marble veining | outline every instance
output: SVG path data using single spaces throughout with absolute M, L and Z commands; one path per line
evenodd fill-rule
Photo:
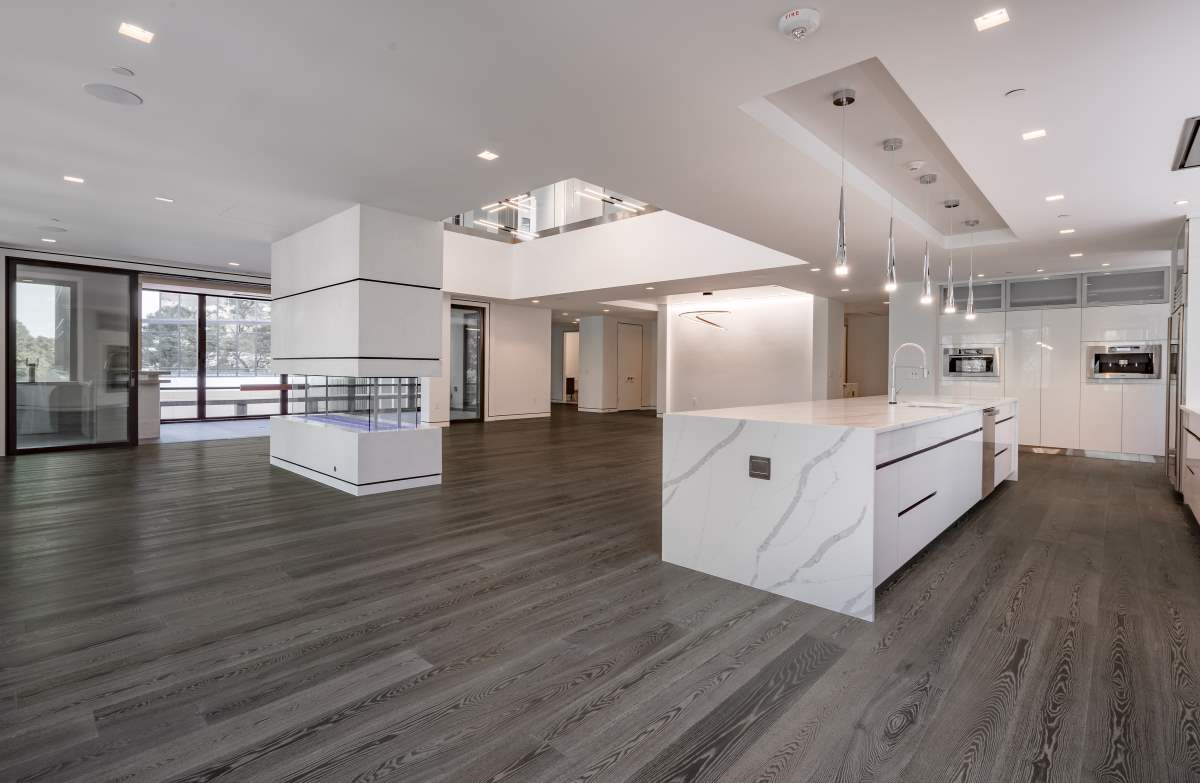
M 756 420 L 739 420 L 734 427 L 728 418 L 667 415 L 664 422 L 663 497 L 663 557 L 666 561 L 868 620 L 873 619 L 873 532 L 874 432 L 865 429 L 842 426 L 811 426 Z M 771 458 L 771 480 L 749 478 L 748 463 L 751 455 Z

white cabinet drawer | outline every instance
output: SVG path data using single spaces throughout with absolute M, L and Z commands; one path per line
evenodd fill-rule
M 1011 444 L 998 444 L 997 445 L 998 450 L 995 455 L 994 476 L 994 486 L 998 486 L 1003 481 L 1012 473 L 1013 447 Z
M 942 499 L 935 489 L 910 504 L 902 508 L 896 518 L 896 544 L 898 565 L 902 565 L 918 553 L 942 532 L 946 528 Z
M 950 418 L 917 425 L 880 434 L 876 438 L 876 466 L 913 454 L 982 427 L 982 414 L 977 411 Z
M 999 453 L 1002 449 L 1011 447 L 1014 442 L 1014 429 L 1015 419 L 1011 418 L 1005 419 L 999 416 L 995 428 L 995 436 L 994 453 Z

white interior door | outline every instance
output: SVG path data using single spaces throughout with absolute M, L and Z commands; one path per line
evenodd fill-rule
M 642 326 L 633 324 L 619 323 L 618 328 L 617 362 L 618 366 L 618 410 L 639 410 L 641 405 L 642 377 Z

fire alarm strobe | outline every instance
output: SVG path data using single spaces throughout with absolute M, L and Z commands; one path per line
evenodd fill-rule
M 801 40 L 813 33 L 819 28 L 821 16 L 818 10 L 811 8 L 801 8 L 789 11 L 780 18 L 778 27 L 781 32 L 797 40 Z

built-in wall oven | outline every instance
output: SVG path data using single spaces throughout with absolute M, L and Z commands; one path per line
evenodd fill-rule
M 943 348 L 942 377 L 946 379 L 966 379 L 997 380 L 1000 376 L 1000 352 L 998 346 L 956 346 Z
M 1162 346 L 1158 344 L 1120 344 L 1107 346 L 1099 345 L 1087 346 L 1086 365 L 1087 381 L 1098 382 L 1112 380 L 1135 381 L 1150 381 L 1160 379 L 1162 374 L 1161 359 Z

